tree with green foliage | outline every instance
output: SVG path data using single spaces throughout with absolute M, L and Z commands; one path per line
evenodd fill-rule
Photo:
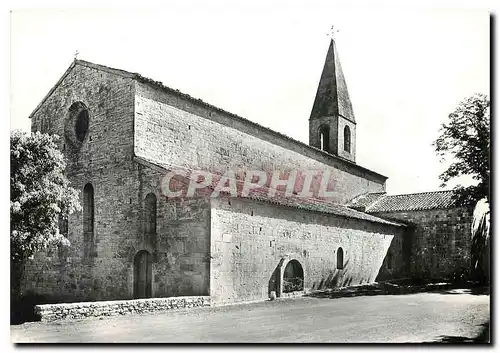
M 58 149 L 57 144 L 58 136 L 38 133 L 27 133 L 16 130 L 11 132 L 11 151 L 10 155 L 11 171 L 10 175 L 11 195 L 10 209 L 11 215 L 11 299 L 16 300 L 20 295 L 20 284 L 26 260 L 37 252 L 52 246 L 64 245 L 69 246 L 69 241 L 59 231 L 59 222 L 67 218 L 69 214 L 81 209 L 77 191 L 73 189 L 64 173 L 66 166 L 63 154 Z
M 490 197 L 490 101 L 487 95 L 481 94 L 476 94 L 461 101 L 455 111 L 449 115 L 449 119 L 441 126 L 440 135 L 433 144 L 436 152 L 442 161 L 451 160 L 451 165 L 439 177 L 443 182 L 441 187 L 445 187 L 450 180 L 463 175 L 471 176 L 478 184 L 467 186 L 458 185 L 454 189 L 454 200 L 457 205 L 472 207 L 481 199 L 486 197 L 489 203 Z

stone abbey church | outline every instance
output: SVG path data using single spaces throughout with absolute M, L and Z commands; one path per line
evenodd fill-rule
M 404 195 L 386 195 L 385 190 L 387 177 L 358 165 L 356 161 L 356 121 L 335 43 L 331 40 L 309 120 L 309 144 L 298 141 L 137 74 L 76 59 L 30 116 L 33 130 L 61 136 L 60 147 L 67 159 L 67 176 L 79 192 L 83 210 L 70 215 L 67 222 L 61 222 L 61 231 L 67 235 L 72 245 L 36 254 L 26 265 L 23 292 L 34 292 L 57 302 L 114 300 L 153 297 L 208 296 L 214 304 L 268 299 L 273 291 L 279 297 L 329 288 L 351 286 L 398 278 L 449 278 L 456 271 L 469 266 L 471 213 L 452 206 L 450 190 Z M 222 166 L 228 169 L 272 170 L 326 170 L 334 182 L 333 197 L 328 200 L 253 196 L 222 198 L 207 197 L 171 199 L 162 194 L 161 181 L 165 174 L 176 168 L 211 170 Z

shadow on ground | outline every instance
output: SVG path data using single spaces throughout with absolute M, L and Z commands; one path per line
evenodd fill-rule
M 478 286 L 472 282 L 462 283 L 417 283 L 409 281 L 389 281 L 385 282 L 375 283 L 351 287 L 328 289 L 319 291 L 315 291 L 306 295 L 307 297 L 324 298 L 328 298 L 332 299 L 346 297 L 364 296 L 385 295 L 401 295 L 427 292 L 443 294 L 452 294 L 456 295 L 461 294 L 484 295 L 490 295 L 490 290 L 489 286 Z
M 390 281 L 351 287 L 328 289 L 313 292 L 305 295 L 306 297 L 325 298 L 335 299 L 336 298 L 362 296 L 389 295 L 400 295 L 427 292 L 443 294 L 455 294 L 490 295 L 490 290 L 489 286 L 478 286 L 471 282 L 463 283 L 415 283 L 414 281 L 402 280 L 397 281 Z M 32 321 L 40 321 L 40 316 L 36 314 L 34 308 L 36 304 L 45 304 L 57 302 L 48 298 L 32 293 L 28 293 L 18 301 L 11 304 L 11 325 L 16 325 Z M 442 337 L 443 340 L 456 340 L 458 343 L 460 339 L 469 340 L 471 338 L 452 337 Z
M 45 296 L 39 295 L 32 293 L 28 293 L 20 298 L 21 299 L 11 301 L 10 322 L 11 325 L 17 325 L 26 322 L 40 321 L 40 317 L 35 311 L 35 305 L 40 304 L 45 304 L 49 302 Z
M 334 299 L 345 297 L 388 295 L 401 295 L 419 293 L 433 293 L 449 295 L 458 295 L 462 294 L 477 295 L 490 295 L 490 287 L 478 285 L 472 282 L 450 283 L 417 283 L 405 280 L 403 281 L 391 281 L 351 287 L 331 289 L 313 292 L 305 295 L 309 297 Z M 481 325 L 481 331 L 477 337 L 453 336 L 438 336 L 435 340 L 421 343 L 449 343 L 453 344 L 462 343 L 490 343 L 490 321 Z
M 482 327 L 480 334 L 476 337 L 472 338 L 461 336 L 440 336 L 433 341 L 422 342 L 425 343 L 481 343 L 490 344 L 490 323 L 488 322 L 481 325 Z

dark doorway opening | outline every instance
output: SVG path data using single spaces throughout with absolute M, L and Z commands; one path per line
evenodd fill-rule
M 302 291 L 304 288 L 304 274 L 303 269 L 300 263 L 296 260 L 291 260 L 286 266 L 284 271 L 283 278 L 283 292 L 286 293 L 297 291 Z
M 134 299 L 146 298 L 150 298 L 152 295 L 152 268 L 151 255 L 146 250 L 140 250 L 136 255 L 134 259 Z

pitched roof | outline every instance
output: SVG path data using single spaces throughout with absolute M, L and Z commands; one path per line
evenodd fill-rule
M 182 98 L 221 113 L 248 124 L 271 133 L 278 137 L 283 138 L 309 150 L 320 152 L 322 156 L 328 156 L 328 158 L 340 161 L 349 167 L 353 167 L 363 172 L 368 173 L 376 178 L 387 179 L 387 177 L 381 174 L 366 168 L 340 156 L 330 154 L 320 149 L 281 133 L 230 112 L 182 92 L 177 89 L 172 88 L 165 85 L 163 83 L 141 75 L 141 74 L 114 68 L 99 64 L 94 63 L 79 59 L 75 59 L 62 76 L 46 95 L 29 116 L 30 120 L 34 115 L 76 65 L 78 65 L 99 70 L 127 78 L 133 79 L 143 83 L 152 85 L 162 90 L 176 95 Z
M 364 209 L 365 212 L 370 213 L 392 212 L 411 211 L 437 209 L 446 209 L 455 207 L 453 201 L 453 190 L 447 190 L 443 191 L 437 191 L 408 194 L 394 195 L 387 195 L 383 193 L 375 193 L 362 195 L 352 200 L 347 206 L 357 209 Z
M 311 211 L 335 215 L 347 218 L 351 218 L 363 220 L 375 223 L 397 226 L 403 226 L 405 225 L 390 221 L 365 213 L 357 211 L 346 206 L 334 203 L 324 200 L 316 198 L 305 198 L 294 195 L 286 196 L 280 196 L 277 192 L 276 196 L 269 196 L 268 188 L 263 187 L 259 189 L 253 189 L 251 193 L 247 196 L 237 196 L 240 198 L 254 200 L 283 206 L 296 208 Z M 162 164 L 146 158 L 135 156 L 134 160 L 139 163 L 161 172 L 166 172 L 170 170 L 183 170 L 189 172 L 189 168 L 182 168 L 178 166 L 170 166 Z M 190 173 L 186 173 L 188 176 L 184 178 L 173 178 L 185 184 L 190 178 Z M 213 191 L 212 187 L 208 186 L 207 188 Z M 239 184 L 241 181 L 237 179 L 236 183 Z
M 266 191 L 258 193 L 254 193 L 245 198 L 276 204 L 283 206 L 330 214 L 350 218 L 358 219 L 376 223 L 395 225 L 400 225 L 400 224 L 385 220 L 350 208 L 346 206 L 319 199 L 311 198 L 302 198 L 297 196 L 281 197 L 269 197 L 266 189 Z
M 310 119 L 318 118 L 327 116 L 340 115 L 349 120 L 355 123 L 355 118 L 344 75 L 342 69 L 337 49 L 334 41 L 332 38 L 326 57 L 324 66 L 318 87 L 317 92 L 311 113 Z

